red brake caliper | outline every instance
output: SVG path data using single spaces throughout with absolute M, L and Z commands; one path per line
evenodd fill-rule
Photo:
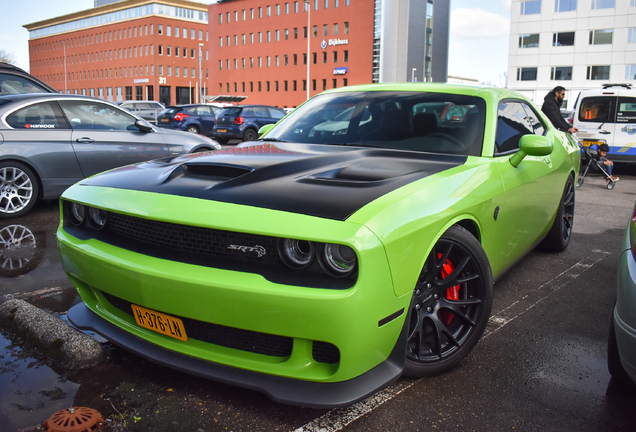
M 447 259 L 442 265 L 441 276 L 443 280 L 450 275 L 454 271 L 454 267 L 450 260 Z M 451 287 L 446 290 L 446 298 L 450 300 L 459 300 L 459 294 L 460 286 L 456 285 Z M 443 320 L 446 325 L 449 325 L 452 321 L 454 317 L 454 314 L 445 310 L 441 313 L 443 313 Z M 438 258 L 442 257 L 442 253 L 438 253 Z

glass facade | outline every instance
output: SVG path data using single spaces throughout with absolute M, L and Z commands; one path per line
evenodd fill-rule
M 34 38 L 53 35 L 60 33 L 88 28 L 155 14 L 164 15 L 172 17 L 184 18 L 205 23 L 208 21 L 208 13 L 203 11 L 152 3 L 150 4 L 121 10 L 98 15 L 38 29 L 29 32 L 29 37 Z
M 577 7 L 577 0 L 555 0 L 555 12 L 559 12 L 576 11 Z
M 521 2 L 521 9 L 520 11 L 521 15 L 540 14 L 541 12 L 541 0 L 527 0 Z
M 539 45 L 539 34 L 527 34 L 525 35 L 520 35 L 519 38 L 519 47 L 521 48 L 525 48 L 538 47 Z

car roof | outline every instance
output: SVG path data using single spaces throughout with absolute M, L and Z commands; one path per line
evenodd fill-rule
M 627 94 L 632 95 L 636 95 L 636 89 L 632 89 L 631 84 L 605 84 L 601 88 L 582 90 L 580 93 L 580 97 L 583 97 L 599 95 L 608 95 L 606 96 L 622 94 L 623 95 Z
M 35 100 L 64 99 L 83 99 L 89 101 L 94 101 L 110 103 L 110 102 L 100 99 L 88 96 L 78 95 L 73 94 L 53 93 L 21 93 L 23 94 L 0 95 L 0 100 L 3 100 L 9 102 L 34 99 Z

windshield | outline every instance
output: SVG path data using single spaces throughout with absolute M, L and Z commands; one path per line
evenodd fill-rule
M 479 97 L 439 93 L 415 92 L 384 92 L 356 92 L 318 95 L 294 111 L 262 139 L 267 140 L 321 144 L 358 145 L 385 148 L 454 154 L 481 155 L 485 117 L 485 101 Z

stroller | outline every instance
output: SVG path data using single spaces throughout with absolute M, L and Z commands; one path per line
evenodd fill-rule
M 581 186 L 584 182 L 584 180 L 591 166 L 598 170 L 608 179 L 607 188 L 608 190 L 612 190 L 615 186 L 615 182 L 611 175 L 605 170 L 604 165 L 599 162 L 598 146 L 594 143 L 588 147 L 582 146 L 579 141 L 579 146 L 581 149 L 581 168 L 576 185 L 577 188 Z

